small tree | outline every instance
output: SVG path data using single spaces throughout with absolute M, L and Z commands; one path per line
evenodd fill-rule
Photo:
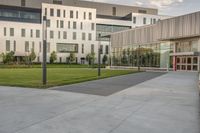
M 1 55 L 2 59 L 4 64 L 13 62 L 14 60 L 14 52 L 12 50 L 11 52 L 4 54 L 3 52 Z
M 106 55 L 104 55 L 102 59 L 103 64 L 105 65 L 108 60 L 108 56 Z
M 68 56 L 69 62 L 70 64 L 75 61 L 76 57 L 75 58 L 75 53 L 70 53 L 69 58 Z
M 87 54 L 86 59 L 86 60 L 88 63 L 88 65 L 93 65 L 95 61 L 95 53 L 93 52 L 94 53 Z
M 53 51 L 50 56 L 50 62 L 51 64 L 55 62 L 57 58 L 56 52 L 54 51 Z
M 36 55 L 33 48 L 32 50 L 31 48 L 31 52 L 29 56 L 29 60 L 31 63 L 36 59 Z

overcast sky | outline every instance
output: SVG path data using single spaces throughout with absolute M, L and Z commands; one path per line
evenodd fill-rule
M 176 16 L 184 14 L 187 14 L 193 12 L 200 11 L 200 0 L 87 0 L 90 1 L 105 2 L 119 4 L 132 5 L 136 5 L 140 6 L 149 7 L 158 8 L 159 10 L 159 14 L 162 15 L 167 15 Z

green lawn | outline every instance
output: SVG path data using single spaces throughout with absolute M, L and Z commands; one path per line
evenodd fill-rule
M 64 85 L 76 83 L 81 82 L 98 79 L 97 74 L 97 69 L 83 68 L 48 68 L 48 75 L 47 73 L 48 82 L 47 86 L 43 86 L 41 82 L 42 80 L 42 69 L 40 68 L 25 68 L 13 69 L 3 68 L 5 69 L 0 69 L 0 85 L 7 86 L 19 86 L 23 87 L 40 88 L 46 88 L 54 86 Z M 130 70 L 104 70 L 106 69 L 102 70 L 102 76 L 99 78 L 104 78 L 121 75 L 133 73 L 138 71 Z

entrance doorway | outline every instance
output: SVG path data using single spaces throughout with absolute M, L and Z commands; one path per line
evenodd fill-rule
M 198 57 L 196 56 L 177 56 L 176 59 L 176 70 L 179 71 L 198 71 L 199 64 L 198 63 Z

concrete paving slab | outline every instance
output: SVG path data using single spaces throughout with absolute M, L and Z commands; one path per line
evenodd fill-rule
M 102 96 L 74 93 L 66 91 L 46 90 L 42 90 L 23 88 L 0 87 L 0 97 L 3 97 L 0 102 L 0 133 L 200 133 L 200 114 L 199 99 L 197 85 L 197 73 L 172 72 L 144 82 L 140 84 L 130 87 L 107 97 Z
M 164 72 L 141 72 L 143 73 L 138 73 L 126 75 L 120 76 L 104 79 L 92 81 L 76 84 L 64 86 L 57 87 L 51 88 L 50 89 L 58 90 L 63 91 L 67 91 L 81 93 L 97 95 L 104 96 L 108 96 L 125 89 L 138 84 L 165 74 Z

